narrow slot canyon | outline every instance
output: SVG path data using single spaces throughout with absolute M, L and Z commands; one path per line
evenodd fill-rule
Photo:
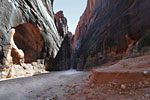
M 67 0 L 63 1 L 59 0 L 0 0 L 0 100 L 150 100 L 150 10 L 150 0 L 74 0 Z

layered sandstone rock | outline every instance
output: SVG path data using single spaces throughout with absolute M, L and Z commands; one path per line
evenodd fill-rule
M 150 11 L 147 9 L 150 9 L 150 1 L 148 0 L 88 0 L 87 5 L 87 7 L 85 11 L 81 17 L 76 30 L 74 40 L 72 44 L 73 51 L 72 58 L 73 64 L 72 62 L 72 67 L 82 69 L 90 66 L 97 63 L 99 64 L 104 63 L 109 60 L 117 60 L 121 59 L 124 54 L 124 53 L 131 44 L 134 45 L 141 37 L 146 30 L 150 29 Z M 92 60 L 91 57 L 96 55 L 97 56 L 95 60 L 94 62 L 92 57 Z
M 7 62 L 9 62 L 7 58 L 11 44 L 10 45 L 11 37 L 11 28 L 15 28 L 16 31 L 14 36 L 14 40 L 16 47 L 23 51 L 24 53 L 25 62 L 30 63 L 35 61 L 38 59 L 46 59 L 46 62 L 50 62 L 50 58 L 55 58 L 60 47 L 63 39 L 62 39 L 57 30 L 54 20 L 54 15 L 52 6 L 53 2 L 53 0 L 1 0 L 0 3 L 0 63 L 3 65 L 7 64 Z M 17 58 L 15 52 L 12 52 L 12 58 L 15 63 Z

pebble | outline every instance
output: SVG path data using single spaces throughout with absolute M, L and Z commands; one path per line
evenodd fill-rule
M 144 84 L 147 85 L 150 83 L 148 81 L 144 81 Z
M 93 84 L 91 84 L 91 88 L 94 88 L 95 85 Z
M 148 72 L 146 71 L 144 71 L 144 74 L 148 74 Z
M 65 86 L 62 84 L 60 84 L 60 87 Z
M 126 87 L 126 85 L 122 84 L 121 87 L 123 89 L 127 88 Z
M 80 86 L 76 86 L 76 90 L 80 90 L 81 89 Z
M 72 85 L 72 88 L 76 88 L 76 85 Z
M 71 95 L 75 95 L 75 92 L 72 92 Z
M 120 92 L 118 93 L 121 95 L 124 93 Z
M 68 95 L 66 93 L 62 95 L 66 97 Z
M 92 94 L 88 94 L 87 97 L 87 99 L 92 99 L 92 97 L 93 99 Z
M 44 99 L 47 100 L 51 100 L 53 99 L 47 98 Z
M 146 98 L 150 98 L 150 94 L 146 94 L 145 96 Z

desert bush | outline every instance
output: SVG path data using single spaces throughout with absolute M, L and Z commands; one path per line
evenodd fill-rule
M 150 51 L 150 47 L 143 47 L 140 52 L 143 54 L 149 51 Z
M 129 64 L 125 62 L 122 63 L 122 64 L 124 67 L 129 66 Z
M 90 50 L 89 53 L 91 57 L 95 57 L 93 56 L 97 55 L 97 51 L 95 50 Z
M 130 55 L 125 57 L 124 59 L 135 58 L 141 56 L 140 53 L 131 53 Z
M 134 47 L 130 48 L 130 50 L 128 50 L 132 53 L 131 54 L 123 58 L 126 59 L 138 57 L 142 55 L 146 52 L 148 52 L 150 45 L 150 30 L 147 30 L 144 34 L 143 38 L 142 36 L 141 38 L 136 44 Z
M 137 42 L 137 50 L 139 53 L 142 49 L 142 48 L 150 46 L 150 30 L 146 31 L 144 36 Z

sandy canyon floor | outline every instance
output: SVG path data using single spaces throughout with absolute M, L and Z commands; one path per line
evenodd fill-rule
M 124 60 L 119 61 L 116 65 L 106 66 L 102 68 L 98 68 L 94 69 L 89 72 L 77 71 L 72 70 L 66 71 L 56 72 L 52 72 L 38 75 L 26 78 L 21 78 L 2 81 L 0 83 L 0 100 L 150 100 L 150 56 L 142 56 L 144 57 L 140 57 Z

